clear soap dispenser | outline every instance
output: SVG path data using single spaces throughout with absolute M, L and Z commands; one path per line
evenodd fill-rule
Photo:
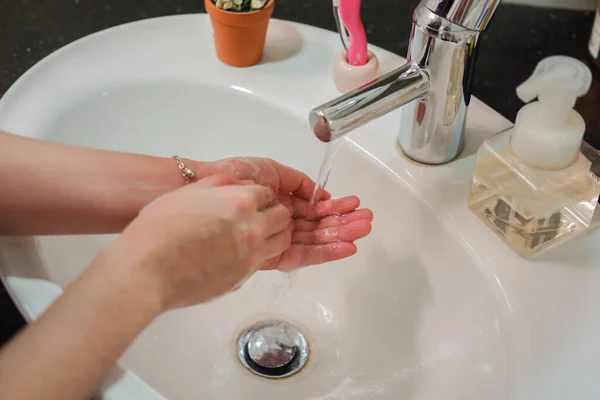
M 529 102 L 537 97 L 538 101 L 525 105 L 519 112 L 513 127 L 497 134 L 486 140 L 478 150 L 468 202 L 469 208 L 492 229 L 504 239 L 510 247 L 523 257 L 527 257 L 539 251 L 553 247 L 584 231 L 590 226 L 600 193 L 600 181 L 591 169 L 598 166 L 599 153 L 583 141 L 585 124 L 581 116 L 573 110 L 577 98 L 586 94 L 591 85 L 591 72 L 584 63 L 569 57 L 555 56 L 542 60 L 537 66 L 532 76 L 517 88 L 517 94 L 522 101 Z

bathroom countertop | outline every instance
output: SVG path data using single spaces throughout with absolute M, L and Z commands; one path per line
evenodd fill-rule
M 487 31 L 482 37 L 474 86 L 474 94 L 513 122 L 521 103 L 515 95 L 515 87 L 530 75 L 539 59 L 550 55 L 563 54 L 587 61 L 587 44 L 594 16 L 592 12 L 534 8 L 516 5 L 502 4 Z M 46 55 L 70 42 L 89 34 L 113 26 L 141 19 L 176 14 L 204 12 L 203 0 L 105 0 L 101 2 L 90 0 L 9 0 L 0 5 L 0 35 L 2 42 L 0 49 L 0 96 L 4 93 L 17 78 Z M 363 20 L 370 43 L 401 55 L 406 55 L 410 29 L 412 12 L 417 1 L 376 0 L 363 2 Z M 277 0 L 274 17 L 308 24 L 335 31 L 330 0 Z M 0 346 L 25 324 L 5 290 L 0 284 Z M 600 77 L 596 70 L 594 92 L 585 106 L 595 115 L 600 107 Z M 591 144 L 600 145 L 600 130 L 596 121 L 588 122 L 593 132 L 587 137 Z

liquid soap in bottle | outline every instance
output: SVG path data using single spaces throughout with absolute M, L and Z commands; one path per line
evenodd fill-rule
M 529 102 L 537 97 L 538 101 L 525 105 L 519 112 L 513 127 L 497 134 L 485 141 L 478 151 L 468 202 L 468 207 L 522 257 L 527 257 L 542 250 L 553 247 L 573 237 L 589 228 L 600 194 L 600 181 L 592 171 L 592 159 L 598 159 L 598 152 L 582 140 L 586 126 L 581 116 L 573 110 L 577 98 L 586 94 L 591 85 L 591 72 L 586 65 L 570 57 L 554 56 L 542 60 L 537 66 L 532 76 L 517 88 L 517 94 L 522 101 Z

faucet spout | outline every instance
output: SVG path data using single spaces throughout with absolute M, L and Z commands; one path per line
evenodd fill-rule
M 427 94 L 430 89 L 430 81 L 428 72 L 413 62 L 408 62 L 402 66 L 357 89 L 324 104 L 312 110 L 309 116 L 309 122 L 315 135 L 323 142 L 330 142 L 383 115 Z

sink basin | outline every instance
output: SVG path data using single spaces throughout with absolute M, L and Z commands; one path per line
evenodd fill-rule
M 121 358 L 99 396 L 104 399 L 359 399 L 583 399 L 600 397 L 600 385 L 595 377 L 600 358 L 600 291 L 598 231 L 527 262 L 519 258 L 467 210 L 466 202 L 475 149 L 486 136 L 510 125 L 508 121 L 474 98 L 470 106 L 465 149 L 457 161 L 438 167 L 421 166 L 406 159 L 396 146 L 399 113 L 391 113 L 344 138 L 327 187 L 336 196 L 356 194 L 376 213 L 372 234 L 360 242 L 356 257 L 290 274 L 260 271 L 237 292 L 206 304 L 164 314 L 149 326 Z M 27 72 L 0 101 L 0 129 L 19 134 L 82 146 L 167 156 L 173 154 L 205 160 L 241 155 L 271 157 L 315 176 L 326 150 L 306 126 L 309 109 L 337 95 L 331 76 L 332 59 L 341 46 L 336 34 L 307 26 L 273 19 L 262 64 L 243 70 L 224 66 L 213 56 L 211 25 L 204 14 L 155 19 L 117 27 L 81 40 L 55 53 Z M 0 273 L 15 302 L 28 320 L 33 322 L 114 236 L 15 237 L 0 240 Z M 285 320 L 302 330 L 310 346 L 310 360 L 300 373 L 284 380 L 270 380 L 250 374 L 237 359 L 236 344 L 239 335 L 252 323 L 272 319 Z M 401 64 L 402 58 L 374 47 L 384 70 Z

